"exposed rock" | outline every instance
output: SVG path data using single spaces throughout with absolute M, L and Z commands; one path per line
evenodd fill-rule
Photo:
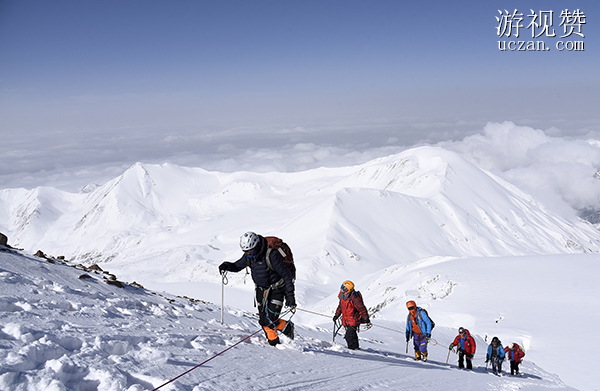
M 120 288 L 124 288 L 124 286 L 120 281 L 112 280 L 105 280 L 105 281 L 107 284 L 116 286 Z
M 129 285 L 142 289 L 145 289 L 142 285 L 134 281 L 134 282 Z
M 94 264 L 90 266 L 87 268 L 90 270 L 100 271 L 104 271 L 96 264 Z
M 38 250 L 34 255 L 34 256 L 42 258 L 46 258 L 46 255 L 40 250 Z
M 93 278 L 87 274 L 83 274 L 78 277 L 80 279 L 88 279 Z
M 8 246 L 8 240 L 7 236 L 1 233 L 0 234 L 0 245 L 3 246 Z

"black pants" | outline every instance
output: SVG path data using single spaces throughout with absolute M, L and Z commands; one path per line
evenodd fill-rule
M 466 354 L 467 353 L 463 350 L 459 350 L 458 363 L 459 368 L 464 368 L 464 361 L 466 358 L 466 368 L 468 369 L 472 369 L 472 362 L 470 356 Z
M 274 329 L 277 325 L 277 321 L 281 313 L 284 304 L 285 288 L 283 288 L 272 290 L 260 287 L 256 287 L 256 300 L 259 312 L 259 324 L 264 327 L 268 326 Z
M 510 361 L 511 375 L 515 375 L 519 374 L 519 363 L 514 360 L 512 360 Z
M 344 339 L 347 341 L 348 348 L 354 350 L 359 349 L 358 333 L 357 332 L 358 326 L 346 326 L 346 331 Z

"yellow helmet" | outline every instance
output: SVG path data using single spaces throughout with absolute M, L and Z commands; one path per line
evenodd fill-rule
M 344 290 L 350 291 L 354 290 L 354 284 L 352 281 L 348 280 L 342 283 L 342 285 L 341 289 Z

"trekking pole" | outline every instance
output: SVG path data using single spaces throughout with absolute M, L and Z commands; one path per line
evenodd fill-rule
M 449 349 L 447 358 L 446 363 L 447 364 L 448 364 L 450 353 L 452 350 L 453 349 Z
M 337 332 L 336 327 L 337 325 L 335 320 L 334 319 L 333 330 L 333 342 L 332 340 L 333 344 L 335 341 L 335 337 Z
M 333 342 L 335 342 L 335 337 L 342 326 L 341 321 L 340 322 L 338 326 L 337 319 L 335 322 L 334 320 L 333 337 Z
M 226 275 L 227 271 L 223 271 L 222 276 L 222 287 L 221 291 L 222 295 L 221 306 L 221 324 L 224 324 L 224 286 L 227 285 L 228 281 Z

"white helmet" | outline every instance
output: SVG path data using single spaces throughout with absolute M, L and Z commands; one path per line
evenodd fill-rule
M 240 239 L 240 245 L 241 249 L 245 252 L 249 251 L 255 248 L 259 241 L 259 239 L 258 235 L 253 232 L 249 231 L 242 235 Z
M 514 345 L 515 344 L 511 343 L 507 346 L 509 350 L 512 350 L 514 346 Z

